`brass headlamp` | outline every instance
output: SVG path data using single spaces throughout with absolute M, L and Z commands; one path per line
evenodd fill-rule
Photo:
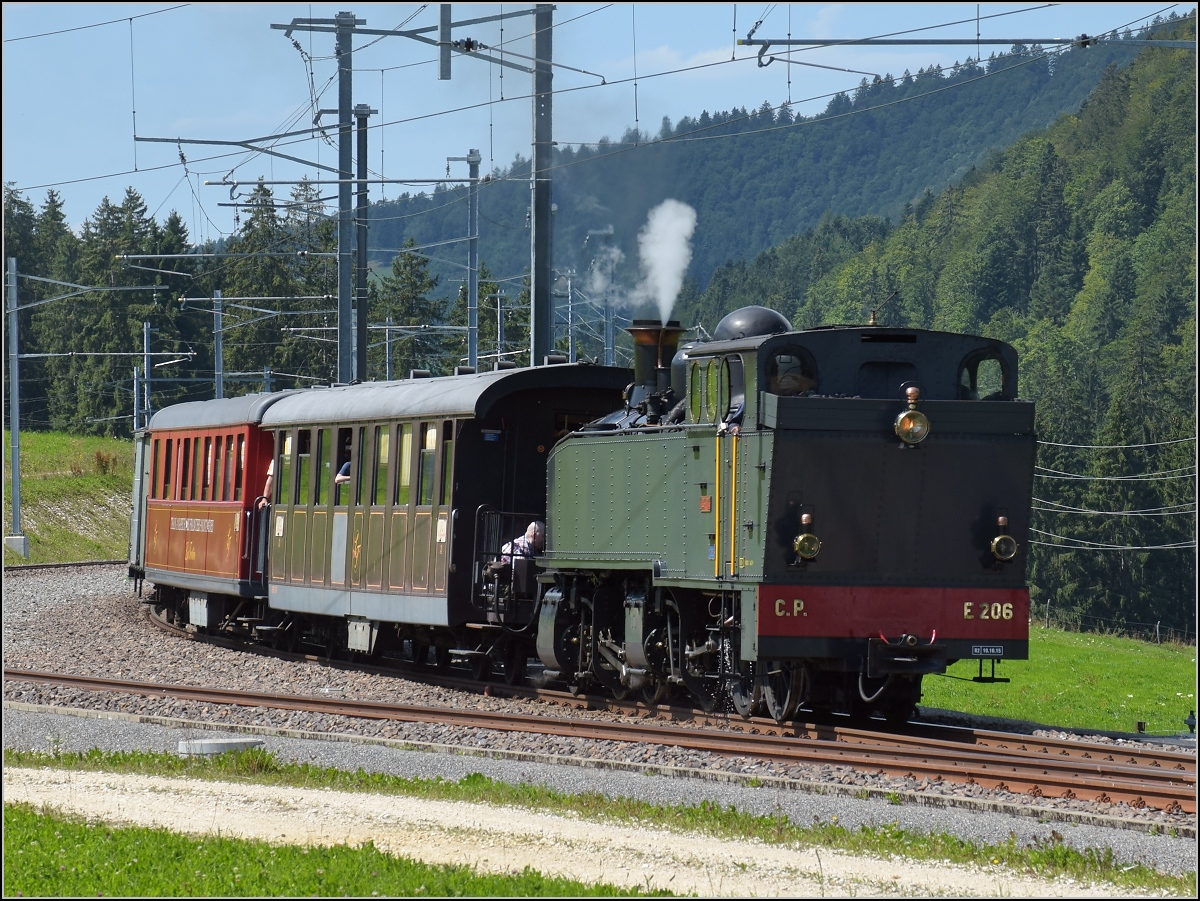
M 931 430 L 931 426 L 927 417 L 916 408 L 920 397 L 920 389 L 914 386 L 910 386 L 905 391 L 909 408 L 896 418 L 894 425 L 895 434 L 907 445 L 914 446 L 918 444 L 926 438 Z
M 798 557 L 806 561 L 815 559 L 821 549 L 821 543 L 818 537 L 811 532 L 813 521 L 812 513 L 806 513 L 801 516 L 802 532 L 793 540 L 793 548 Z
M 1017 542 L 1011 535 L 1007 534 L 1008 520 L 1007 516 L 998 516 L 997 525 L 998 534 L 991 540 L 990 551 L 997 560 L 1006 562 L 1012 560 L 1016 555 L 1018 548 Z

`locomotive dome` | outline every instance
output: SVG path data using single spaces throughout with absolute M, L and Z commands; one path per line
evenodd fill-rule
M 736 310 L 726 315 L 718 324 L 713 334 L 713 340 L 719 341 L 758 336 L 763 336 L 784 333 L 792 330 L 791 323 L 778 312 L 758 305 L 751 305 Z

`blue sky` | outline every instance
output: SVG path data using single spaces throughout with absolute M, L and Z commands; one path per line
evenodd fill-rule
M 281 181 L 323 177 L 311 163 L 337 165 L 336 138 L 293 140 L 277 148 L 307 165 L 212 144 L 135 142 L 134 137 L 240 142 L 311 126 L 314 108 L 335 110 L 338 103 L 333 34 L 295 31 L 296 44 L 273 25 L 352 12 L 369 28 L 406 30 L 438 25 L 439 4 L 327 3 L 3 3 L 3 174 L 38 208 L 51 187 L 63 197 L 70 224 L 77 229 L 105 197 L 118 204 L 129 186 L 137 190 L 160 222 L 177 209 L 195 240 L 220 237 L 236 227 L 230 188 L 203 184 L 224 179 Z M 817 115 L 837 91 L 852 91 L 862 79 L 975 57 L 975 39 L 1062 39 L 1148 23 L 1157 14 L 1194 12 L 1196 4 L 1144 3 L 946 3 L 615 3 L 558 3 L 554 15 L 554 135 L 559 144 L 617 140 L 633 125 L 653 135 L 668 118 L 790 101 L 796 114 Z M 436 49 L 405 36 L 355 36 L 354 103 L 370 105 L 369 165 L 374 177 L 424 179 L 467 175 L 467 163 L 447 160 L 479 149 L 484 173 L 530 155 L 532 76 L 475 59 L 455 57 L 450 81 L 439 80 Z M 735 45 L 760 20 L 754 38 L 846 39 L 896 35 L 914 38 L 962 38 L 962 45 L 835 47 L 800 50 L 772 47 L 775 63 L 760 67 L 757 47 Z M 532 53 L 532 15 L 458 28 L 452 34 L 506 49 L 518 64 Z M 451 5 L 454 21 L 521 12 L 532 6 L 480 3 Z M 422 189 L 416 185 L 371 185 L 371 201 Z M 983 58 L 1007 47 L 981 44 Z M 274 192 L 284 198 L 291 188 L 281 183 Z

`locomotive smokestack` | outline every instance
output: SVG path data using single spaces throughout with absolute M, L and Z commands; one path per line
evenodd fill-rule
M 635 320 L 626 330 L 632 336 L 634 344 L 634 360 L 635 384 L 653 391 L 664 391 L 670 384 L 670 366 L 676 352 L 681 334 L 685 331 L 677 320 L 671 320 L 666 325 L 654 320 Z

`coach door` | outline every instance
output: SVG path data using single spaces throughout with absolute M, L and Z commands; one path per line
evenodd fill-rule
M 357 472 L 352 472 L 352 483 L 356 488 L 353 499 L 349 566 L 351 586 L 356 589 L 381 589 L 383 580 L 384 538 L 388 492 L 388 472 L 392 445 L 390 427 L 385 424 L 375 424 L 357 429 Z
M 413 549 L 412 588 L 419 591 L 442 591 L 446 585 L 446 572 L 451 536 L 449 508 L 453 467 L 453 422 L 420 422 L 416 482 L 416 499 L 412 531 Z
M 349 588 L 353 583 L 353 536 L 351 532 L 352 513 L 358 506 L 355 499 L 361 467 L 358 453 L 355 448 L 355 432 L 363 429 L 338 428 L 335 442 L 330 489 L 332 497 L 332 522 L 330 550 L 330 585 L 337 588 Z M 349 480 L 337 481 L 348 461 Z

